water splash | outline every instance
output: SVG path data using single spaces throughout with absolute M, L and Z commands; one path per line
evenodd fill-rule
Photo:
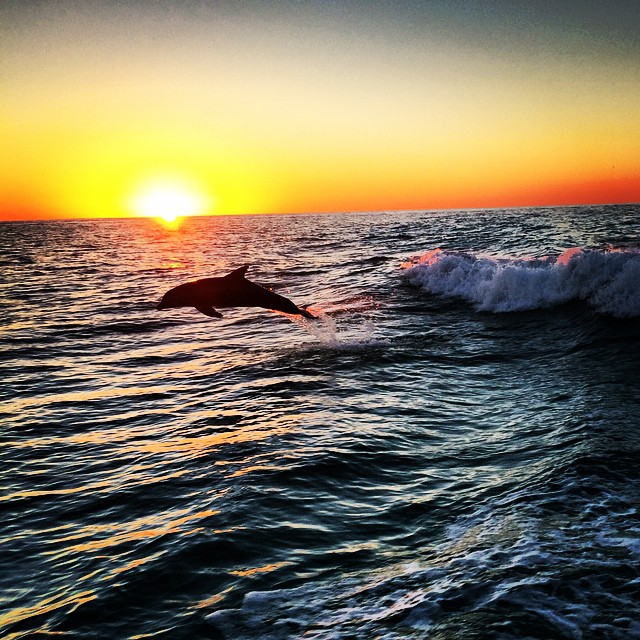
M 317 318 L 314 320 L 308 319 L 301 316 L 294 316 L 290 318 L 297 324 L 324 344 L 335 349 L 340 348 L 341 342 L 337 325 L 335 319 L 318 308 L 308 309 Z
M 340 350 L 376 346 L 389 343 L 387 339 L 376 337 L 376 326 L 370 318 L 358 316 L 358 321 L 347 329 L 343 325 L 339 327 L 333 312 L 330 314 L 317 305 L 307 309 L 315 316 L 315 319 L 307 319 L 300 315 L 284 314 L 289 320 L 300 327 L 330 349 Z M 344 314 L 342 318 L 352 319 L 358 314 L 353 312 Z

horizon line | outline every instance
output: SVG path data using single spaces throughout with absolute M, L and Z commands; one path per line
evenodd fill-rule
M 447 212 L 496 211 L 531 209 L 577 208 L 581 207 L 634 206 L 640 206 L 640 202 L 615 202 L 603 203 L 546 204 L 540 205 L 520 205 L 492 207 L 454 207 L 432 208 L 348 210 L 305 211 L 293 212 L 258 212 L 236 213 L 214 213 L 182 216 L 178 216 L 178 219 L 241 216 L 277 216 L 336 215 L 374 214 L 388 213 L 392 214 L 425 212 Z M 0 219 L 0 223 L 49 222 L 78 221 L 113 220 L 154 220 L 160 216 L 87 216 L 51 217 L 4 219 Z

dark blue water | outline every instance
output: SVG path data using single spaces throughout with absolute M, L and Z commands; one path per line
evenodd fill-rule
M 123 639 L 286 638 L 640 639 L 640 208 L 624 207 L 341 215 L 193 218 L 171 231 L 149 219 L 0 224 L 0 485 L 0 635 L 5 638 Z M 222 274 L 250 263 L 249 278 L 315 310 L 318 322 L 296 320 L 260 309 L 222 309 L 223 319 L 210 319 L 193 310 L 154 310 L 163 292 L 185 280 Z

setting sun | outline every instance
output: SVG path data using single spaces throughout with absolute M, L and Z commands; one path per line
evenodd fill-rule
M 176 182 L 159 181 L 143 185 L 130 199 L 130 208 L 136 216 L 159 218 L 167 222 L 172 222 L 181 217 L 205 214 L 209 208 L 209 198 L 190 185 Z

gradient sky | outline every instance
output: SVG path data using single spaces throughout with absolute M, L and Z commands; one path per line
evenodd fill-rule
M 148 1 L 4 1 L 0 10 L 0 219 L 44 217 L 92 217 L 132 215 L 131 198 L 145 183 L 177 181 L 207 198 L 210 213 L 250 213 L 488 207 L 640 201 L 640 2 L 605 3 L 582 0 L 519 2 L 286 1 L 276 2 Z

